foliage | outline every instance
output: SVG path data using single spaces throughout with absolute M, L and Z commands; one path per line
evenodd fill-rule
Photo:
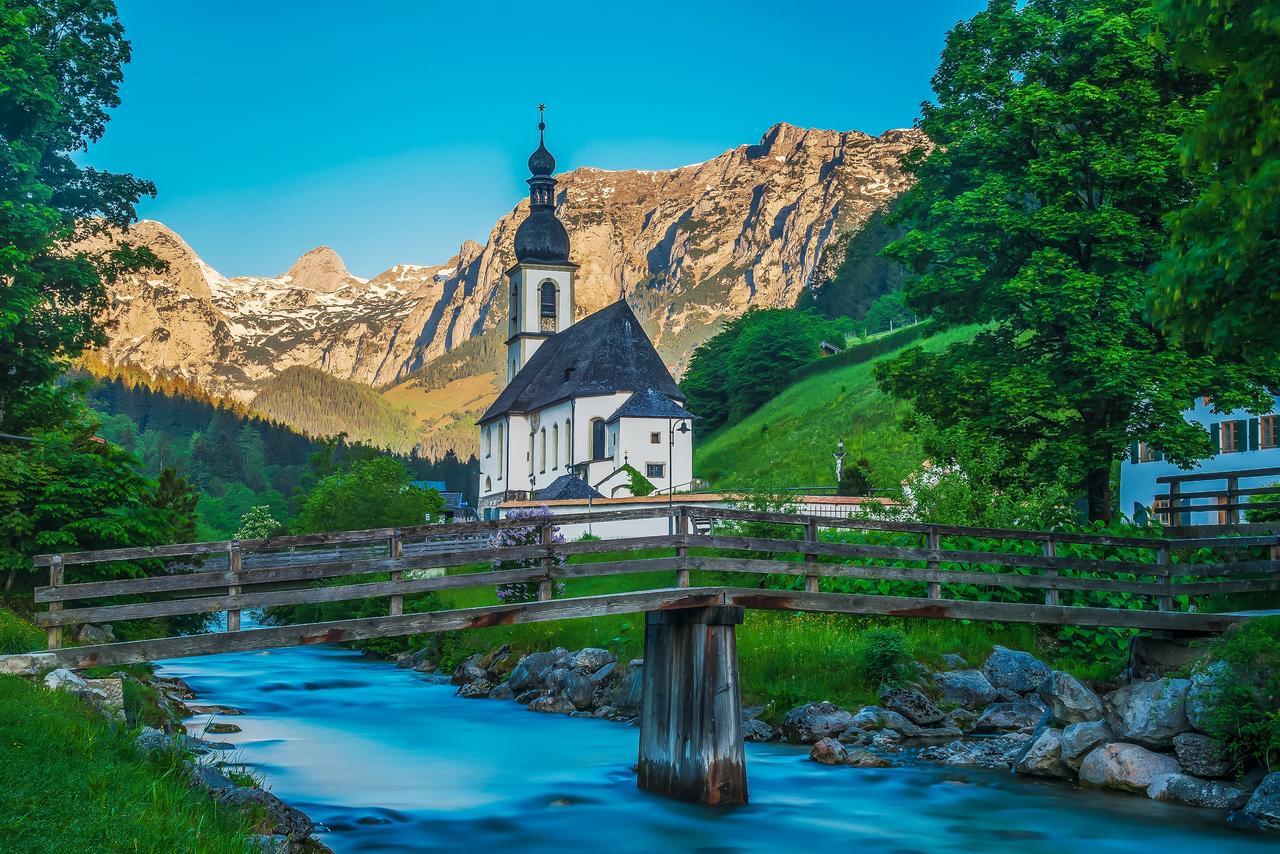
M 4 655 L 28 652 L 43 648 L 45 644 L 45 636 L 43 632 L 10 610 L 0 608 L 0 655 Z
M 437 491 L 420 489 L 411 485 L 409 473 L 403 463 L 393 457 L 381 456 L 355 460 L 348 467 L 322 478 L 304 501 L 290 529 L 299 534 L 333 531 L 361 530 L 380 527 L 417 525 L 439 516 L 443 510 L 443 501 Z
M 1280 507 L 1264 507 L 1257 509 L 1249 509 L 1245 511 L 1246 521 L 1250 523 L 1280 522 Z M 1280 502 L 1280 492 L 1266 494 L 1258 494 L 1249 497 L 1248 501 L 1252 504 L 1264 504 Z M 1280 489 L 1280 481 L 1269 484 L 1273 488 Z
M 921 416 L 977 442 L 999 439 L 1020 464 L 1012 474 L 1025 485 L 1058 482 L 1087 494 L 1090 519 L 1109 519 L 1114 510 L 1111 466 L 1137 438 L 1159 446 L 1167 459 L 1184 466 L 1211 453 L 1208 434 L 1181 416 L 1189 400 L 1210 394 L 1219 408 L 1259 411 L 1271 404 L 1263 382 L 1280 383 L 1280 367 L 1225 367 L 1172 346 L 1143 316 L 1151 268 L 1168 244 L 1162 221 L 1194 189 L 1178 167 L 1177 138 L 1198 116 L 1207 81 L 1174 69 L 1167 54 L 1146 39 L 1149 11 L 1142 0 L 991 0 L 987 9 L 951 31 L 933 84 L 938 101 L 925 105 L 920 127 L 937 147 L 915 155 L 907 166 L 917 180 L 900 205 L 909 233 L 885 251 L 919 275 L 905 285 L 910 307 L 948 324 L 985 324 L 974 339 L 933 355 L 913 348 L 878 371 L 882 387 L 912 402 Z
M 1211 732 L 1230 749 L 1237 759 L 1247 764 L 1260 763 L 1273 772 L 1280 764 L 1280 617 L 1267 617 L 1254 620 L 1215 639 L 1209 648 L 1208 667 L 1226 667 L 1225 673 L 1209 680 L 1211 685 L 1208 708 Z
M 895 290 L 882 295 L 871 305 L 862 321 L 854 325 L 860 335 L 867 335 L 915 323 L 916 319 L 915 313 L 906 305 L 905 294 L 902 290 Z
M 240 529 L 234 534 L 235 539 L 255 539 L 271 537 L 281 531 L 284 525 L 272 517 L 270 507 L 263 505 L 257 505 L 249 509 L 240 519 Z
M 652 482 L 631 465 L 625 464 L 621 469 L 629 476 L 629 489 L 632 495 L 640 497 L 647 496 L 653 493 L 656 489 Z
M 106 341 L 96 318 L 107 308 L 106 282 L 126 272 L 156 266 L 151 253 L 124 243 L 113 245 L 104 238 L 112 227 L 123 227 L 136 218 L 135 205 L 142 196 L 155 194 L 150 182 L 81 166 L 74 156 L 102 137 L 110 110 L 117 105 L 123 65 L 130 59 L 130 48 L 111 0 L 34 0 L 0 7 L 0 165 L 0 340 L 0 422 L 17 397 L 53 381 L 84 348 Z M 96 238 L 99 248 L 90 249 L 84 241 Z
M 705 435 L 754 411 L 785 386 L 796 369 L 819 358 L 819 345 L 825 338 L 843 342 L 848 328 L 847 322 L 830 320 L 810 311 L 752 309 L 725 324 L 725 329 L 694 350 L 681 386 L 688 398 L 687 406 L 700 420 L 699 429 Z
M 1280 13 L 1276 0 L 1156 0 L 1156 23 L 1177 59 L 1190 69 L 1212 75 L 1217 82 L 1203 113 L 1184 133 L 1183 154 L 1188 171 L 1201 186 L 1192 203 L 1170 215 L 1172 247 L 1163 259 L 1152 293 L 1152 306 L 1165 331 L 1231 357 L 1280 359 L 1280 330 L 1273 320 L 1280 307 L 1280 161 Z
M 273 421 L 293 426 L 298 431 L 311 436 L 328 436 L 342 433 L 366 444 L 407 454 L 417 442 L 412 417 L 395 407 L 372 387 L 336 377 L 314 367 L 292 366 L 263 383 L 252 403 L 252 409 Z
M 902 266 L 881 254 L 881 250 L 890 242 L 902 236 L 903 228 L 891 223 L 889 210 L 877 210 L 868 219 L 843 245 L 843 259 L 830 279 L 816 283 L 814 287 L 805 290 L 797 304 L 798 309 L 814 308 L 829 318 L 845 316 L 857 321 L 863 319 L 878 299 L 902 288 L 905 272 Z M 873 330 L 884 328 L 876 325 Z
M 174 542 L 187 543 L 196 542 L 196 510 L 199 499 L 199 493 L 174 467 L 165 467 L 160 473 L 152 501 L 154 507 L 169 514 L 174 521 L 171 536 Z
M 869 496 L 872 491 L 870 464 L 865 458 L 860 458 L 856 462 L 846 463 L 843 467 L 840 478 L 837 484 L 837 494 L 843 496 Z
M 864 683 L 870 685 L 892 684 L 902 681 L 908 674 L 908 667 L 912 661 L 911 650 L 907 636 L 897 627 L 872 628 L 861 634 L 853 648 L 852 665 L 855 672 Z
M 790 379 L 791 383 L 799 382 L 801 379 L 852 365 L 861 364 L 902 348 L 909 344 L 926 337 L 936 331 L 928 320 L 848 345 L 842 352 L 816 360 L 805 365 L 793 372 Z
M 558 526 L 553 524 L 554 516 L 546 505 L 525 510 L 516 509 L 509 512 L 504 518 L 527 521 L 529 525 L 513 528 L 500 528 L 492 537 L 492 547 L 499 548 L 538 544 L 542 542 L 542 528 L 551 523 L 552 543 L 564 543 L 565 539 Z M 539 582 L 515 582 L 496 586 L 495 590 L 499 604 L 505 604 L 534 601 L 537 597 Z M 503 570 L 540 567 L 546 563 L 542 558 L 518 560 L 494 561 L 492 569 Z M 564 555 L 555 555 L 552 566 L 564 565 Z M 559 585 L 559 592 L 563 592 L 563 585 Z
M 112 723 L 71 693 L 51 692 L 16 677 L 0 675 L 0 791 L 4 791 L 4 809 L 0 811 L 0 847 L 7 851 L 119 851 L 152 852 L 198 851 L 213 854 L 241 854 L 252 849 L 249 837 L 254 831 L 249 815 L 221 807 L 214 798 L 188 784 L 189 772 L 178 752 L 149 761 L 138 757 L 132 746 L 133 730 Z

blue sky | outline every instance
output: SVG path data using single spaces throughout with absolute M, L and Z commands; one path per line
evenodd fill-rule
M 313 245 L 331 244 L 357 275 L 372 276 L 394 263 L 442 263 L 468 238 L 484 242 L 494 221 L 524 195 L 525 160 L 536 143 L 536 103 L 548 103 L 548 144 L 561 167 L 666 168 L 707 159 L 731 147 L 756 141 L 773 122 L 873 132 L 911 125 L 928 88 L 947 29 L 985 4 L 977 0 L 925 0 L 921 2 L 776 2 L 524 3 L 349 2 L 117 0 L 135 56 L 125 72 L 121 108 L 87 159 L 92 165 L 151 178 L 160 192 L 139 213 L 174 227 L 209 262 L 226 274 L 277 274 Z

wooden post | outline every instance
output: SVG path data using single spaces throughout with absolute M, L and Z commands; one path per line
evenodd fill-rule
M 1044 604 L 1048 606 L 1058 606 L 1060 603 L 1060 591 L 1052 588 L 1046 588 L 1044 594 Z M 1043 544 L 1043 555 L 1050 560 L 1056 557 L 1056 544 L 1051 535 L 1049 535 Z M 1048 577 L 1056 577 L 1058 573 L 1056 566 L 1050 566 L 1045 568 L 1044 574 Z
M 51 560 L 49 571 L 49 587 L 56 587 L 61 586 L 63 582 L 64 572 L 63 564 L 61 555 L 54 555 Z M 47 630 L 47 646 L 51 651 L 62 648 L 63 633 L 62 626 L 58 626 L 49 626 Z M 61 611 L 63 607 L 62 602 L 50 602 L 47 610 L 51 613 Z
M 810 518 L 806 527 L 806 543 L 818 543 L 818 523 L 816 518 Z M 820 576 L 816 574 L 808 574 L 805 578 L 805 592 L 814 593 L 820 592 Z M 806 552 L 803 557 L 806 563 L 817 562 L 818 557 L 817 553 Z
M 542 559 L 545 574 L 543 579 L 539 581 L 537 597 L 538 601 L 548 601 L 553 598 L 554 590 L 554 582 L 552 578 L 552 558 L 550 552 L 553 546 L 553 526 L 549 523 L 541 525 L 540 536 L 540 542 L 549 549 L 547 556 Z
M 229 560 L 229 572 L 233 583 L 228 588 L 228 596 L 238 596 L 241 592 L 241 588 L 237 583 L 241 569 L 242 561 L 242 556 L 238 542 L 233 544 L 228 552 Z M 236 632 L 241 630 L 241 612 L 238 608 L 226 611 L 227 631 Z
M 1234 505 L 1238 504 L 1239 499 L 1238 495 L 1239 483 L 1237 478 L 1233 477 L 1227 479 L 1227 490 L 1225 503 L 1228 505 Z M 1230 506 L 1226 513 L 1225 524 L 1234 526 L 1240 523 L 1240 511 Z
M 1175 480 L 1170 483 L 1169 494 L 1169 505 L 1170 512 L 1168 516 L 1168 523 L 1169 527 L 1174 528 L 1182 527 L 1183 523 L 1182 514 L 1178 513 L 1180 506 L 1180 497 L 1181 485 L 1180 481 Z
M 681 562 L 681 566 L 676 572 L 676 586 L 680 588 L 686 588 L 690 586 L 690 570 L 688 564 L 688 553 L 687 540 L 690 528 L 690 520 L 687 506 L 681 506 L 677 520 L 677 532 L 681 544 L 677 546 L 676 553 Z
M 398 529 L 391 535 L 389 543 L 389 557 L 393 560 L 400 560 L 403 555 L 403 548 L 400 531 Z M 393 594 L 389 599 L 389 615 L 394 616 L 403 614 L 403 607 L 404 599 L 403 594 Z M 403 581 L 403 570 L 395 569 L 389 573 L 390 580 L 394 582 Z
M 940 549 L 940 537 L 936 525 L 930 525 L 927 537 L 927 548 L 935 551 Z M 941 580 L 927 582 L 927 597 L 931 599 L 942 599 Z M 940 561 L 930 559 L 927 563 L 927 569 L 932 573 L 940 573 Z
M 741 703 L 736 650 L 736 625 L 743 621 L 743 608 L 718 606 L 646 613 L 642 709 L 637 783 L 641 789 L 685 801 L 717 805 L 745 804 L 748 798 L 741 718 Z
M 1171 547 L 1166 543 L 1158 547 L 1157 556 L 1157 565 L 1162 567 L 1161 575 L 1166 587 L 1167 593 L 1158 597 L 1158 610 L 1163 611 L 1173 611 L 1173 601 L 1171 593 L 1172 582 L 1171 559 Z

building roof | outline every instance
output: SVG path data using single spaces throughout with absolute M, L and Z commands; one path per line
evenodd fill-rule
M 540 501 L 579 500 L 604 498 L 604 496 L 580 478 L 572 474 L 566 474 L 557 478 L 549 485 L 536 493 L 535 500 Z
M 656 389 L 650 388 L 633 393 L 605 422 L 611 423 L 623 417 L 678 419 L 692 419 L 694 416 L 678 403 Z
M 545 340 L 480 419 L 480 424 L 510 413 L 528 413 L 570 398 L 654 390 L 675 401 L 683 402 L 685 398 L 628 304 L 619 300 Z

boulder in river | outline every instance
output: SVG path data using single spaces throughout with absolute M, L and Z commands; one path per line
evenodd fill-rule
M 1242 811 L 1262 829 L 1280 832 L 1280 772 L 1274 772 L 1266 775 L 1253 793 Z
M 578 710 L 567 700 L 560 697 L 543 695 L 536 698 L 528 704 L 528 709 L 532 711 L 551 713 L 569 714 Z
M 544 687 L 547 676 L 554 667 L 557 660 L 569 652 L 561 647 L 548 651 L 531 653 L 523 657 L 512 670 L 508 680 L 514 692 L 518 694 L 531 689 L 540 689 Z
M 814 742 L 808 757 L 813 761 L 828 765 L 842 764 L 847 757 L 848 753 L 844 745 L 835 738 L 827 737 Z
M 1177 760 L 1170 756 L 1153 752 L 1139 745 L 1129 743 L 1115 742 L 1096 748 L 1085 757 L 1079 769 L 1079 782 L 1085 785 L 1145 793 L 1157 776 L 1163 774 L 1178 773 L 1180 769 Z
M 1105 714 L 1104 704 L 1100 697 L 1075 677 L 1062 671 L 1053 671 L 1038 687 L 1037 694 L 1050 710 L 1054 722 L 1062 726 L 1077 723 L 1101 720 Z
M 626 672 L 616 683 L 612 693 L 611 703 L 621 715 L 633 715 L 639 712 L 643 695 L 643 659 L 635 659 L 628 663 Z
M 959 767 L 973 767 L 995 769 L 1009 769 L 1030 742 L 1030 735 L 1012 734 L 1003 736 L 970 740 L 959 740 L 943 745 L 927 747 L 920 751 L 919 758 Z
M 1099 746 L 1115 739 L 1114 735 L 1105 720 L 1070 724 L 1063 729 L 1061 751 L 1064 762 L 1073 769 L 1078 769 L 1085 756 Z
M 490 692 L 495 686 L 486 676 L 481 676 L 461 686 L 457 693 L 460 697 L 477 699 L 478 698 L 487 698 Z
M 608 664 L 616 661 L 616 656 L 604 649 L 598 648 L 585 648 L 571 655 L 568 664 L 569 669 L 584 669 L 593 673 Z
M 515 695 L 508 683 L 504 682 L 492 688 L 487 696 L 491 699 L 502 700 L 509 700 L 514 699 Z
M 880 695 L 880 706 L 887 710 L 899 713 L 917 725 L 927 725 L 937 723 L 945 717 L 944 713 L 920 691 L 909 687 L 882 688 Z
M 562 679 L 559 693 L 578 710 L 585 710 L 592 707 L 596 688 L 590 673 L 575 669 L 568 672 Z
M 1190 726 L 1202 732 L 1209 732 L 1212 728 L 1210 717 L 1212 704 L 1218 691 L 1222 688 L 1233 678 L 1230 666 L 1225 661 L 1217 661 L 1196 669 L 1193 673 L 1186 694 L 1185 712 Z
M 837 736 L 853 724 L 853 714 L 829 702 L 823 701 L 804 705 L 788 711 L 784 717 L 782 729 L 785 740 L 795 743 L 815 743 L 825 738 Z
M 1068 779 L 1074 776 L 1073 771 L 1062 758 L 1062 730 L 1045 727 L 1034 737 L 1014 764 L 1014 768 L 1018 773 L 1027 775 Z
M 1183 773 L 1165 773 L 1155 777 L 1148 789 L 1148 794 L 1151 799 L 1197 807 L 1217 809 L 1234 809 L 1244 804 L 1248 799 L 1248 793 L 1236 786 L 1218 781 L 1211 781 Z
M 1050 673 L 1049 667 L 1031 654 L 997 645 L 983 666 L 983 672 L 990 684 L 996 689 L 1007 689 L 1019 694 L 1025 694 L 1036 690 Z
M 1038 705 L 1027 701 L 1001 702 L 992 704 L 985 709 L 975 723 L 974 729 L 979 732 L 996 732 L 1022 729 L 1037 726 L 1046 711 Z
M 1187 732 L 1175 736 L 1173 740 L 1174 751 L 1182 767 L 1187 773 L 1200 777 L 1224 777 L 1230 774 L 1235 765 L 1225 747 L 1210 736 L 1195 732 Z
M 254 787 L 237 787 L 224 793 L 219 799 L 221 803 L 229 806 L 252 809 L 263 816 L 264 830 L 269 833 L 288 836 L 292 840 L 299 841 L 308 838 L 313 831 L 314 826 L 310 819 L 301 811 L 285 803 L 274 795 L 262 789 Z
M 955 670 L 935 673 L 933 677 L 934 684 L 944 705 L 967 707 L 984 707 L 996 699 L 996 691 L 984 674 L 978 670 Z
M 1107 721 L 1118 739 L 1156 749 L 1172 748 L 1174 736 L 1192 729 L 1186 714 L 1186 699 L 1190 684 L 1189 680 L 1166 678 L 1149 682 L 1131 683 L 1109 694 L 1106 699 L 1108 708 Z

